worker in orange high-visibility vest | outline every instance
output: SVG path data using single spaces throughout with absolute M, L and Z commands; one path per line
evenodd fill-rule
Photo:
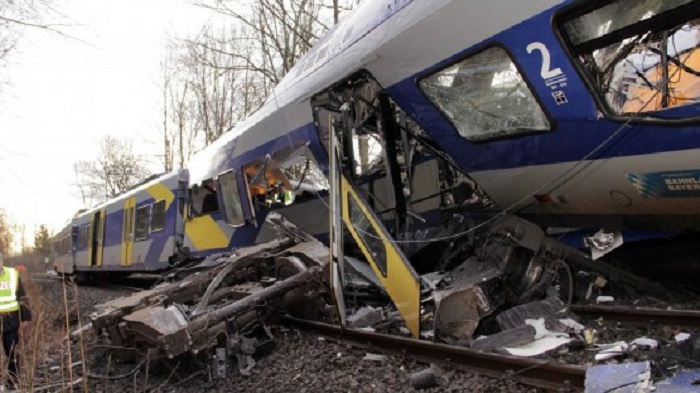
M 2 335 L 3 347 L 8 360 L 8 367 L 5 379 L 4 377 L 6 387 L 10 391 L 17 389 L 20 375 L 20 367 L 18 350 L 20 335 L 20 329 L 24 329 L 25 327 L 32 319 L 30 310 L 28 306 L 28 299 L 17 270 L 11 267 L 4 266 L 4 255 L 0 252 L 0 318 L 2 318 Z

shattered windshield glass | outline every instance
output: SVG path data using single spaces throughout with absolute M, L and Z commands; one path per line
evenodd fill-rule
M 545 131 L 550 129 L 550 125 L 544 113 L 519 72 L 505 50 L 498 47 L 493 47 L 477 54 L 431 76 L 420 81 L 420 87 L 426 94 L 442 111 L 454 125 L 462 136 L 471 141 L 480 141 L 536 131 Z
M 581 16 L 565 24 L 564 28 L 573 45 L 577 45 L 606 35 L 627 27 L 638 22 L 642 21 L 692 2 L 694 0 L 621 0 L 610 4 Z
M 628 1 L 617 2 L 563 24 L 564 30 L 571 42 L 578 46 L 575 50 L 580 61 L 611 110 L 616 114 L 631 114 L 649 112 L 696 103 L 700 98 L 700 54 L 697 50 L 700 46 L 700 19 L 686 20 L 682 12 L 676 12 L 670 24 L 667 15 L 665 25 L 669 28 L 658 28 L 654 19 L 656 15 L 690 2 L 677 0 L 660 2 L 648 0 L 630 5 Z M 615 35 L 607 36 L 611 33 L 616 31 Z

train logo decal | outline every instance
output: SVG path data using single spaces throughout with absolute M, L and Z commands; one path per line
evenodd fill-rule
M 627 175 L 627 178 L 637 190 L 644 198 L 672 198 L 695 197 L 700 196 L 700 170 L 690 170 L 688 171 L 680 171 L 660 172 L 640 174 L 633 173 Z

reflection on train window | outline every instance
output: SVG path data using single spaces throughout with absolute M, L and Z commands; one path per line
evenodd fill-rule
M 236 226 L 240 226 L 244 224 L 244 218 L 236 176 L 234 171 L 229 171 L 219 176 L 218 180 L 219 184 L 219 188 L 222 194 L 222 198 L 226 220 L 229 225 Z
M 420 88 L 437 107 L 443 112 L 456 128 L 460 135 L 471 141 L 481 141 L 540 131 L 550 130 L 550 125 L 543 111 L 508 54 L 503 48 L 493 47 L 481 52 L 420 81 Z
M 151 228 L 151 232 L 161 231 L 165 229 L 165 200 L 161 200 L 154 203 L 152 209 Z
M 88 243 L 88 237 L 90 226 L 89 225 L 81 227 L 78 236 L 78 247 L 83 248 L 81 247 L 86 247 Z
M 347 195 L 350 219 L 355 230 L 361 239 L 368 252 L 372 255 L 372 258 L 384 277 L 387 277 L 387 270 L 386 249 L 382 240 L 368 218 L 363 212 L 355 199 L 348 193 Z
M 57 256 L 61 256 L 66 255 L 71 253 L 71 251 L 70 236 L 66 236 L 55 242 L 54 243 L 54 252 Z
M 213 179 L 202 181 L 202 184 L 193 186 L 190 191 L 190 208 L 192 216 L 198 216 L 215 213 L 219 210 L 216 186 L 215 185 Z
M 150 214 L 150 205 L 146 205 L 136 209 L 135 232 L 134 236 L 136 241 L 143 240 L 148 237 L 149 222 Z
M 574 54 L 589 75 L 594 87 L 614 114 L 633 114 L 660 110 L 699 102 L 700 95 L 700 19 L 691 19 L 692 9 L 699 5 L 690 0 L 618 0 L 595 10 L 567 18 L 562 25 L 563 33 L 573 47 Z

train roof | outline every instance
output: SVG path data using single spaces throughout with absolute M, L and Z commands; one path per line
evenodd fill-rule
M 113 204 L 135 195 L 153 185 L 165 182 L 174 178 L 181 180 L 186 179 L 188 171 L 185 169 L 177 169 L 167 173 L 163 174 L 141 183 L 128 191 L 120 195 L 98 205 L 84 211 L 73 218 L 79 220 L 85 216 L 89 216 L 95 212 Z
M 468 27 L 469 35 L 466 43 L 464 37 L 456 37 L 438 26 L 425 22 L 438 13 L 449 13 L 451 8 L 466 6 L 453 0 L 416 1 L 412 0 L 374 0 L 364 2 L 323 37 L 295 66 L 272 92 L 262 107 L 248 118 L 232 128 L 211 145 L 194 156 L 188 165 L 191 183 L 197 184 L 230 168 L 225 165 L 231 159 L 313 122 L 313 116 L 310 98 L 361 69 L 368 69 L 383 87 L 389 87 L 458 53 L 467 47 L 482 41 L 528 17 L 554 6 L 565 4 L 563 0 L 540 0 L 529 2 L 492 1 L 482 7 L 498 13 L 497 23 L 487 23 Z M 416 40 L 427 32 L 440 38 L 439 45 L 416 44 Z

